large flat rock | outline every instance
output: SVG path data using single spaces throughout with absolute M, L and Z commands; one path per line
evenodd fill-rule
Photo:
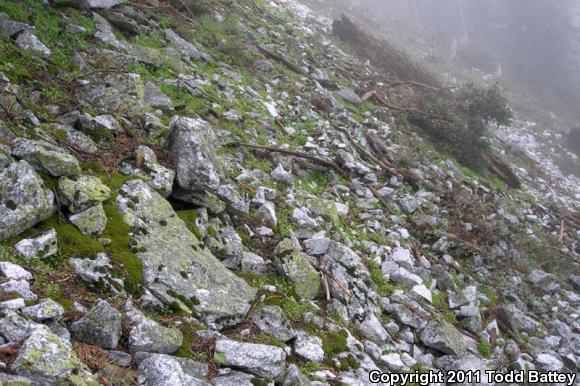
M 123 213 L 125 222 L 136 230 L 131 236 L 139 258 L 143 264 L 143 286 L 151 291 L 162 302 L 169 306 L 178 306 L 184 310 L 196 314 L 207 323 L 222 326 L 235 324 L 245 316 L 256 293 L 255 289 L 249 286 L 246 281 L 240 278 L 226 268 L 189 230 L 184 223 L 175 213 L 169 202 L 142 180 L 133 180 L 128 182 L 120 189 L 117 204 L 119 211 Z

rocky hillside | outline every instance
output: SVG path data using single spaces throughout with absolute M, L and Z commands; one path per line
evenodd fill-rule
M 556 144 L 542 145 L 527 118 L 516 111 L 516 120 L 488 139 L 496 161 L 487 169 L 469 169 L 427 138 L 408 113 L 418 113 L 401 99 L 384 99 L 376 87 L 383 87 L 384 73 L 333 34 L 332 21 L 291 0 L 165 0 L 0 0 L 0 385 L 368 385 L 370 370 L 393 372 L 478 369 L 532 369 L 576 373 L 580 362 L 579 179 L 561 172 L 554 159 L 564 154 Z M 498 162 L 512 169 L 520 187 L 510 189 L 498 176 Z M 368 81 L 375 78 L 375 89 L 369 94 Z

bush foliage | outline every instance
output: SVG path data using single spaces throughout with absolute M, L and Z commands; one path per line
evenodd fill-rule
M 509 124 L 513 116 L 507 98 L 497 83 L 489 87 L 482 87 L 470 82 L 453 93 L 444 94 L 438 93 L 427 93 L 420 96 L 417 102 L 419 109 L 430 114 L 412 113 L 409 118 L 410 122 L 421 129 L 437 143 L 463 163 L 471 168 L 478 170 L 483 169 L 485 164 L 482 154 L 489 148 L 483 137 L 491 126 Z

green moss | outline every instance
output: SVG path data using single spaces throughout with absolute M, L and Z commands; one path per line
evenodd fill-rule
M 107 225 L 103 233 L 103 237 L 110 239 L 111 243 L 105 247 L 112 261 L 123 264 L 127 274 L 125 281 L 125 287 L 128 292 L 137 295 L 141 292 L 142 275 L 143 267 L 141 260 L 130 250 L 130 242 L 129 235 L 130 229 L 125 223 L 121 214 L 117 209 L 115 203 L 116 197 L 113 197 L 103 205 L 107 218 Z
M 184 358 L 191 358 L 193 355 L 193 349 L 192 351 L 193 344 L 196 338 L 194 333 L 204 328 L 200 326 L 190 323 L 184 323 L 180 328 L 181 333 L 182 331 L 183 337 L 183 341 L 181 347 L 173 355 Z
M 84 235 L 74 226 L 65 222 L 65 220 L 60 218 L 57 213 L 50 218 L 42 223 L 36 229 L 40 232 L 53 228 L 56 230 L 60 251 L 60 256 L 65 259 L 70 257 L 85 258 L 95 258 L 97 253 L 105 252 L 104 247 L 94 238 L 88 235 Z

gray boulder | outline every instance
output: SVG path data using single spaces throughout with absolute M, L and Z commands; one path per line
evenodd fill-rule
M 171 99 L 161 91 L 161 89 L 155 84 L 149 81 L 144 84 L 144 100 L 147 105 L 154 109 L 159 109 L 165 111 L 172 111 L 173 107 Z
M 248 212 L 249 206 L 234 188 L 226 184 L 221 184 L 224 177 L 224 162 L 218 155 L 216 138 L 212 127 L 205 121 L 199 118 L 176 117 L 171 120 L 168 142 L 170 155 L 176 167 L 176 181 L 181 188 L 191 191 L 205 191 L 214 194 L 226 203 L 229 209 L 235 214 L 243 214 Z
M 17 47 L 28 51 L 35 54 L 39 54 L 45 56 L 50 56 L 52 53 L 50 49 L 44 45 L 32 31 L 27 29 L 23 31 L 16 36 L 15 43 Z
M 343 88 L 336 93 L 349 102 L 353 104 L 358 105 L 362 104 L 363 100 L 354 92 L 354 90 L 347 88 Z
M 8 262 L 0 262 L 0 273 L 4 278 L 18 280 L 28 280 L 32 279 L 32 274 L 20 266 L 16 264 Z
M 169 149 L 172 159 L 177 168 L 177 181 L 179 185 L 185 189 L 193 190 L 197 188 L 205 188 L 216 191 L 220 184 L 220 179 L 223 172 L 223 165 L 219 164 L 215 162 L 215 147 L 216 138 L 210 125 L 205 121 L 199 118 L 174 117 L 170 124 Z
M 44 258 L 56 254 L 58 251 L 57 235 L 55 230 L 52 229 L 33 239 L 24 239 L 20 241 L 15 245 L 15 249 L 21 254 L 29 259 L 34 258 Z
M 54 200 L 54 194 L 47 188 L 42 180 L 30 165 L 25 160 L 10 164 L 10 165 L 0 172 L 0 179 L 3 183 L 0 186 L 0 241 L 16 235 L 37 223 L 46 219 L 51 216 L 55 209 Z
M 115 6 L 126 2 L 126 0 L 74 0 L 71 2 L 78 7 L 85 8 L 108 9 L 109 9 Z
M 86 235 L 100 235 L 105 230 L 107 223 L 107 217 L 102 204 L 100 203 L 72 216 L 69 217 L 70 222 L 78 228 L 80 232 Z
M 129 335 L 129 350 L 134 353 L 139 351 L 156 353 L 169 354 L 173 353 L 178 350 L 181 345 L 183 340 L 183 336 L 181 332 L 174 328 L 169 328 L 161 325 L 153 320 L 148 318 L 130 304 L 127 304 L 127 315 L 131 321 L 133 327 Z
M 182 55 L 187 57 L 198 58 L 202 56 L 202 53 L 191 43 L 187 41 L 180 36 L 171 29 L 166 29 L 164 33 L 165 33 L 165 39 L 174 47 L 179 50 Z
M 285 318 L 281 308 L 277 306 L 266 306 L 255 310 L 252 314 L 252 321 L 257 327 L 263 333 L 273 336 L 283 342 L 285 342 L 291 339 L 295 336 L 295 333 L 290 325 Z
M 231 325 L 240 321 L 246 314 L 257 291 L 226 268 L 189 230 L 184 223 L 175 213 L 169 203 L 142 180 L 133 180 L 128 182 L 120 189 L 117 204 L 119 210 L 123 215 L 125 222 L 136 230 L 131 236 L 135 247 L 139 250 L 136 254 L 143 264 L 143 286 L 163 303 L 169 306 L 178 306 L 187 312 L 196 312 L 206 323 L 222 325 Z
M 279 347 L 260 344 L 246 343 L 236 341 L 228 339 L 218 339 L 215 346 L 214 359 L 215 363 L 221 366 L 232 367 L 268 379 L 278 379 L 283 375 L 286 361 L 286 353 Z
M 84 175 L 75 180 L 64 177 L 60 178 L 58 184 L 59 197 L 64 204 L 68 206 L 69 210 L 73 213 L 79 213 L 106 200 L 110 197 L 110 189 L 101 182 L 100 178 L 88 175 Z
M 237 371 L 231 371 L 226 374 L 218 376 L 212 380 L 213 386 L 254 386 L 257 381 L 256 377 L 253 375 Z
M 21 310 L 22 314 L 37 322 L 41 322 L 49 320 L 57 320 L 61 319 L 64 315 L 64 308 L 59 304 L 51 299 L 46 299 L 33 306 L 26 307 Z
M 26 160 L 38 171 L 47 173 L 55 177 L 64 176 L 78 176 L 81 172 L 80 164 L 76 158 L 59 147 L 42 140 L 34 140 L 18 139 L 15 144 L 12 150 L 12 155 L 17 158 Z
M 138 381 L 140 386 L 209 386 L 209 384 L 203 381 L 208 371 L 207 365 L 188 359 L 175 357 L 163 354 L 137 353 L 135 357 L 138 364 Z
M 122 74 L 112 74 L 108 75 L 103 79 L 96 83 L 83 86 L 77 89 L 76 96 L 82 104 L 95 108 L 101 113 L 105 114 L 114 111 L 122 111 L 128 114 L 137 114 L 141 113 L 145 106 L 144 97 L 144 86 L 139 74 L 124 73 Z
M 30 378 L 33 385 L 57 385 L 61 384 L 88 385 L 98 386 L 100 384 L 97 379 L 89 370 L 78 358 L 72 349 L 72 346 L 64 342 L 47 327 L 41 326 L 33 331 L 20 348 L 12 367 L 16 374 Z
M 164 197 L 168 197 L 172 192 L 175 175 L 174 171 L 163 166 L 159 162 L 154 152 L 149 148 L 145 146 L 140 146 L 135 150 L 134 157 L 134 164 L 130 164 L 126 162 L 122 163 L 121 167 L 121 171 L 123 174 L 135 176 L 144 180 L 154 189 Z
M 118 345 L 121 334 L 121 330 L 122 318 L 120 313 L 105 301 L 99 300 L 95 306 L 82 318 L 71 325 L 70 330 L 74 339 L 104 348 L 109 349 L 115 349 Z
M 2 38 L 9 39 L 14 37 L 20 33 L 28 29 L 33 28 L 24 23 L 19 22 L 12 20 L 5 12 L 0 12 L 0 37 Z
M 419 338 L 424 345 L 449 355 L 459 355 L 466 354 L 467 350 L 465 346 L 463 335 L 452 325 L 445 321 L 441 321 L 433 320 L 421 332 Z
M 324 359 L 324 352 L 321 338 L 308 334 L 304 332 L 299 332 L 294 340 L 292 348 L 293 354 L 302 359 L 307 361 L 318 362 L 322 362 Z
M 280 275 L 286 277 L 293 282 L 297 295 L 304 299 L 311 299 L 317 296 L 320 288 L 320 278 L 318 272 L 311 264 L 307 256 L 303 252 L 297 251 L 284 252 L 280 253 L 276 253 L 274 263 Z

